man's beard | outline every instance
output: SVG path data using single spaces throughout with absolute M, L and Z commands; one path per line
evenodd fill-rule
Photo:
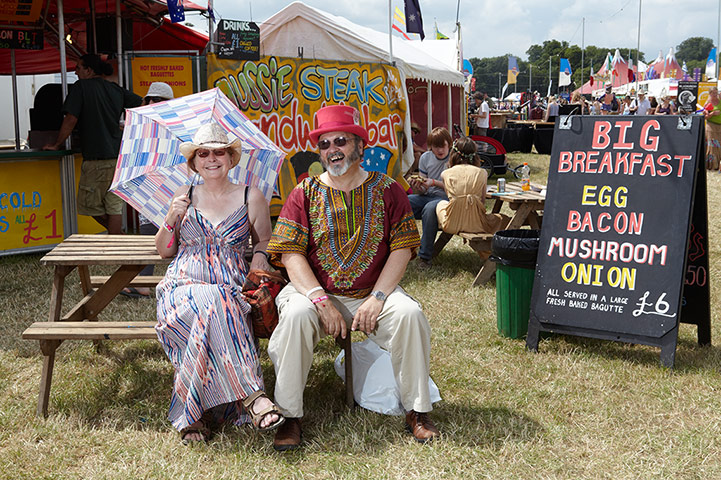
M 335 152 L 329 156 L 327 160 L 322 162 L 324 166 L 330 175 L 337 177 L 344 175 L 350 169 L 353 164 L 361 158 L 356 147 L 354 148 L 349 155 L 344 158 L 341 163 L 333 164 L 331 162 L 331 158 L 333 158 L 337 155 L 343 155 L 342 151 Z

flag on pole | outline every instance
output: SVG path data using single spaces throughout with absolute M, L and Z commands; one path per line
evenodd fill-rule
M 633 70 L 633 65 L 632 60 L 629 56 L 627 75 L 629 84 L 630 83 L 635 82 L 636 76 Z
M 559 82 L 559 86 L 563 86 L 570 85 L 572 72 L 569 60 L 565 58 L 561 58 L 560 61 Z
M 507 82 L 510 86 L 510 84 L 516 84 L 516 79 L 519 72 L 516 57 L 512 56 L 509 56 L 508 61 Z
M 505 97 L 505 93 L 507 89 L 509 84 L 507 83 L 505 83 L 502 89 L 501 96 L 500 94 L 500 98 L 502 101 Z
M 167 0 L 167 4 L 170 18 L 172 23 L 178 23 L 184 21 L 185 17 L 183 4 L 183 0 Z
M 411 37 L 408 36 L 405 31 L 406 26 L 404 17 L 403 12 L 396 5 L 393 18 L 392 28 L 398 32 L 407 40 L 411 40 Z
M 435 38 L 436 40 L 445 39 L 449 39 L 449 37 L 448 37 L 439 31 L 437 27 L 437 23 L 435 22 L 434 21 L 435 29 Z
M 590 70 L 590 72 L 589 83 L 592 88 L 594 84 L 594 75 L 593 66 L 591 64 Z
M 708 79 L 716 78 L 716 71 L 717 51 L 715 46 L 710 52 L 707 60 L 705 74 Z
M 406 24 L 406 31 L 409 32 L 418 33 L 421 37 L 421 41 L 425 37 L 423 29 L 423 23 L 419 4 L 419 0 L 404 0 Z

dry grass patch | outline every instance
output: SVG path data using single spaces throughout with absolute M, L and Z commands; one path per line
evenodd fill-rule
M 0 257 L 0 452 L 0 479 L 126 479 L 130 478 L 207 479 L 260 478 L 335 479 L 519 479 L 643 479 L 656 478 L 721 479 L 721 353 L 717 347 L 697 347 L 695 327 L 682 324 L 674 371 L 660 367 L 658 348 L 557 336 L 542 340 L 538 355 L 527 352 L 523 341 L 500 337 L 496 332 L 495 289 L 493 282 L 475 289 L 470 285 L 482 263 L 474 252 L 455 237 L 430 269 L 421 271 L 411 264 L 402 283 L 421 302 L 433 328 L 431 373 L 444 398 L 432 413 L 445 438 L 433 445 L 417 445 L 404 430 L 402 418 L 384 416 L 358 409 L 348 413 L 343 402 L 343 385 L 332 368 L 338 350 L 330 341 L 324 341 L 317 350 L 306 393 L 305 446 L 300 452 L 280 455 L 271 450 L 272 437 L 244 428 L 226 427 L 209 444 L 184 448 L 166 418 L 173 372 L 159 344 L 151 341 L 106 342 L 98 353 L 90 342 L 65 342 L 58 351 L 48 419 L 35 418 L 41 361 L 37 342 L 24 342 L 19 335 L 31 322 L 46 319 L 52 272 L 38 263 L 40 255 Z M 719 298 L 721 221 L 713 214 L 721 208 L 721 174 L 709 174 L 711 298 Z M 154 301 L 118 298 L 102 313 L 102 320 L 155 318 Z M 509 164 L 530 163 L 533 180 L 544 184 L 549 156 L 511 154 Z M 271 393 L 275 375 L 266 353 L 262 357 L 265 379 Z M 719 306 L 712 303 L 712 338 L 719 338 Z M 66 290 L 66 302 L 79 299 L 74 285 Z M 70 274 L 67 285 L 76 284 L 78 276 Z

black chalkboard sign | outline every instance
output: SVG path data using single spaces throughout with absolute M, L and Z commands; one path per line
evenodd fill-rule
M 222 19 L 219 23 L 217 33 L 217 42 L 218 46 L 217 53 L 217 58 L 258 61 L 260 58 L 260 28 L 253 22 Z
M 695 224 L 703 237 L 701 241 L 706 252 L 705 196 L 696 191 L 705 188 L 705 175 L 699 174 L 703 140 L 702 118 L 698 116 L 586 116 L 558 118 L 555 128 L 546 199 L 526 346 L 536 351 L 540 332 L 545 331 L 659 346 L 663 365 L 673 366 L 682 303 L 682 291 L 692 271 L 702 275 L 692 262 L 686 265 L 695 195 L 705 207 L 695 209 Z M 708 297 L 708 277 L 695 294 L 689 289 L 688 306 L 703 301 L 703 290 Z M 707 316 L 693 323 L 711 324 Z M 707 256 L 703 268 L 708 272 Z
M 0 48 L 5 49 L 16 49 L 39 50 L 43 49 L 43 31 L 35 29 L 26 29 L 0 28 Z

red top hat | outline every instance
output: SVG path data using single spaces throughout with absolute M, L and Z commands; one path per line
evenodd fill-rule
M 321 135 L 329 132 L 340 131 L 355 134 L 362 138 L 367 145 L 369 142 L 367 130 L 360 124 L 360 115 L 357 109 L 349 106 L 341 105 L 331 105 L 319 109 L 315 114 L 315 119 L 316 129 L 310 132 L 310 138 L 316 145 Z

